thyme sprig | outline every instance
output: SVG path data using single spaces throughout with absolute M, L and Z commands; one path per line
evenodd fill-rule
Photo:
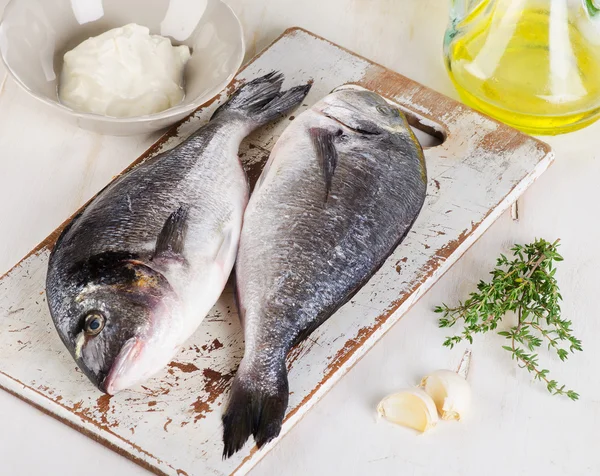
M 465 340 L 473 344 L 473 335 L 495 330 L 507 313 L 516 313 L 517 323 L 508 330 L 496 332 L 510 342 L 502 346 L 521 367 L 533 374 L 533 378 L 544 382 L 548 391 L 554 395 L 564 395 L 575 401 L 580 395 L 549 377 L 549 370 L 540 368 L 537 350 L 546 342 L 548 349 L 555 352 L 562 362 L 572 353 L 582 350 L 581 341 L 573 335 L 571 320 L 562 319 L 560 305 L 562 299 L 555 276 L 555 263 L 564 260 L 558 252 L 559 240 L 551 243 L 540 238 L 529 245 L 515 245 L 511 250 L 513 254 L 512 260 L 502 254 L 497 260 L 496 268 L 491 272 L 492 278 L 490 282 L 479 281 L 476 292 L 471 293 L 467 300 L 452 308 L 444 304 L 435 308 L 435 312 L 443 315 L 439 320 L 439 327 L 449 328 L 461 321 L 464 327 L 461 333 L 447 338 L 443 345 L 451 348 Z

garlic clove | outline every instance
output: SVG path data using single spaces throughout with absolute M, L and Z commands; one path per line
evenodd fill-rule
M 471 390 L 469 385 L 465 378 L 455 372 L 448 370 L 438 370 L 423 378 L 420 385 L 424 390 L 433 400 L 443 420 L 460 420 L 468 411 L 471 401 Z
M 379 415 L 391 422 L 414 429 L 420 432 L 424 432 L 432 428 L 437 423 L 438 419 L 437 410 L 433 400 L 426 392 L 419 388 L 414 388 L 401 391 L 386 397 L 379 403 L 377 410 Z

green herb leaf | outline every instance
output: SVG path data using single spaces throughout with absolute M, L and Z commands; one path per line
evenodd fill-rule
M 582 350 L 581 341 L 572 335 L 572 322 L 561 318 L 560 303 L 562 299 L 555 276 L 556 272 L 555 262 L 563 261 L 563 257 L 558 253 L 559 239 L 552 243 L 539 238 L 529 245 L 515 244 L 512 249 L 512 259 L 502 254 L 496 261 L 497 265 L 490 273 L 493 279 L 489 282 L 481 281 L 477 284 L 477 291 L 470 294 L 468 299 L 452 308 L 444 304 L 433 311 L 442 315 L 439 320 L 439 327 L 448 328 L 462 321 L 463 329 L 459 335 L 448 337 L 443 345 L 451 348 L 464 340 L 472 343 L 475 334 L 485 333 L 496 329 L 509 311 L 518 315 L 517 325 L 508 330 L 496 331 L 499 335 L 510 341 L 510 345 L 502 346 L 521 367 L 533 374 L 534 380 L 541 380 L 552 395 L 564 395 L 573 400 L 578 400 L 579 394 L 548 378 L 549 370 L 539 368 L 538 355 L 532 352 L 546 343 L 549 350 L 554 350 L 561 361 L 565 361 L 570 353 Z

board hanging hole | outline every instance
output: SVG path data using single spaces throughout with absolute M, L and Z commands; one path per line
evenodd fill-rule
M 423 148 L 428 149 L 440 146 L 446 141 L 446 134 L 442 127 L 437 128 L 432 125 L 424 123 L 424 121 L 412 112 L 402 108 L 412 129 Z
M 372 91 L 382 96 L 392 107 L 400 109 L 405 115 L 411 128 L 415 134 L 423 149 L 430 149 L 441 145 L 446 141 L 447 134 L 443 125 L 428 119 L 419 116 L 416 112 L 401 105 L 376 90 L 368 89 L 359 84 L 353 83 L 347 83 L 334 88 L 331 92 L 346 90 L 363 90 Z

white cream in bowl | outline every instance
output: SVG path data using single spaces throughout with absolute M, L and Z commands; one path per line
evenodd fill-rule
M 183 74 L 186 64 L 190 57 L 190 49 L 186 46 L 173 46 L 168 39 L 158 35 L 151 35 L 148 28 L 135 24 L 131 24 L 110 30 L 98 36 L 87 39 L 64 55 L 64 63 L 59 86 L 59 98 L 62 103 L 77 111 L 94 113 L 118 118 L 140 116 L 161 112 L 180 103 L 185 95 L 183 85 Z

